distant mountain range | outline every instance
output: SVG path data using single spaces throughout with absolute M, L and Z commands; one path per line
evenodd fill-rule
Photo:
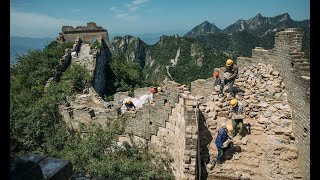
M 230 25 L 226 28 L 222 30 L 218 28 L 215 24 L 205 21 L 194 28 L 184 35 L 187 37 L 194 37 L 199 35 L 219 33 L 230 34 L 240 31 L 247 31 L 255 35 L 262 36 L 271 31 L 279 31 L 285 28 L 310 28 L 310 20 L 306 20 L 298 21 L 292 20 L 289 14 L 285 13 L 274 17 L 263 17 L 260 13 L 253 17 L 247 20 L 243 20 L 241 19 Z
M 55 39 L 53 38 L 38 38 L 22 37 L 12 36 L 14 37 L 10 37 L 10 64 L 14 63 L 16 60 L 16 55 L 20 55 L 25 53 L 29 51 L 29 50 L 42 49 L 52 41 Z

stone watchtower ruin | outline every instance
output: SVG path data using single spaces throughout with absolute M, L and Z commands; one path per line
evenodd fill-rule
M 90 22 L 86 24 L 88 25 L 86 26 L 78 26 L 75 28 L 71 26 L 63 26 L 62 29 L 62 34 L 66 42 L 74 42 L 77 37 L 79 37 L 82 41 L 82 42 L 90 44 L 92 41 L 96 39 L 97 41 L 101 41 L 102 37 L 107 44 L 109 48 L 110 46 L 109 38 L 107 30 L 101 27 L 102 26 L 97 26 L 96 23 L 92 22 Z

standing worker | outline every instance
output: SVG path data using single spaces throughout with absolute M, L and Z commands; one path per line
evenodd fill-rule
M 237 101 L 237 99 L 232 99 L 230 102 L 231 107 L 229 116 L 231 116 L 232 120 L 232 125 L 234 130 L 232 134 L 232 137 L 236 136 L 237 132 L 239 132 L 240 140 L 242 139 L 243 135 L 243 121 L 244 117 L 243 104 L 241 101 Z
M 233 90 L 233 85 L 238 74 L 238 66 L 237 68 L 235 64 L 234 66 L 233 60 L 229 59 L 226 62 L 226 68 L 225 72 L 228 73 L 230 73 L 230 75 L 229 77 L 225 77 L 222 82 L 220 87 L 220 91 L 219 94 L 223 94 L 223 90 L 225 85 L 228 84 L 230 84 L 229 85 L 228 89 L 230 94 L 234 97 L 235 97 L 235 94 Z

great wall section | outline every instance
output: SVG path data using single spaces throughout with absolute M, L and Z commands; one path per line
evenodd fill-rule
M 222 165 L 213 167 L 209 163 L 217 157 L 217 151 L 214 141 L 220 127 L 229 122 L 228 111 L 229 102 L 232 98 L 228 92 L 221 97 L 218 96 L 218 90 L 213 87 L 212 79 L 200 79 L 191 83 L 190 89 L 173 81 L 164 81 L 162 85 L 165 91 L 156 93 L 154 98 L 155 104 L 145 104 L 142 109 L 121 114 L 119 102 L 129 94 L 125 93 L 118 93 L 114 95 L 114 102 L 105 102 L 100 96 L 104 91 L 103 83 L 108 75 L 103 72 L 110 58 L 108 31 L 96 28 L 95 24 L 89 23 L 86 28 L 62 27 L 63 35 L 66 41 L 73 41 L 79 36 L 83 43 L 76 42 L 80 47 L 78 56 L 71 55 L 72 50 L 68 49 L 64 57 L 62 71 L 70 64 L 76 63 L 84 65 L 89 71 L 92 76 L 92 84 L 88 94 L 78 94 L 76 99 L 60 105 L 60 112 L 69 127 L 79 131 L 81 125 L 94 124 L 104 125 L 107 121 L 115 121 L 124 116 L 128 119 L 125 125 L 125 133 L 119 136 L 119 143 L 126 141 L 130 143 L 138 143 L 148 146 L 149 150 L 160 154 L 167 155 L 171 158 L 171 170 L 177 179 L 310 179 L 310 64 L 301 51 L 302 37 L 302 30 L 293 28 L 276 33 L 275 45 L 273 49 L 267 50 L 257 47 L 252 50 L 252 57 L 238 57 L 239 76 L 234 85 L 238 90 L 236 97 L 244 103 L 246 116 L 244 123 L 251 126 L 251 132 L 247 132 L 243 139 L 234 138 L 234 145 L 240 147 L 241 151 L 237 152 L 231 150 L 226 152 L 226 160 Z M 93 39 L 97 39 L 101 42 L 105 41 L 106 46 L 91 50 L 88 44 Z M 134 90 L 134 97 L 149 93 L 149 87 Z

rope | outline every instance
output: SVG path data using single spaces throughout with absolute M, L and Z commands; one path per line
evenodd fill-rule
M 46 12 L 50 15 L 52 16 L 63 23 L 64 25 L 68 25 L 66 23 L 59 18 L 52 14 L 53 13 L 48 13 L 50 12 L 46 10 L 37 5 L 38 8 Z M 34 5 L 35 5 L 35 3 L 31 4 Z M 37 2 L 35 0 L 32 1 Z

